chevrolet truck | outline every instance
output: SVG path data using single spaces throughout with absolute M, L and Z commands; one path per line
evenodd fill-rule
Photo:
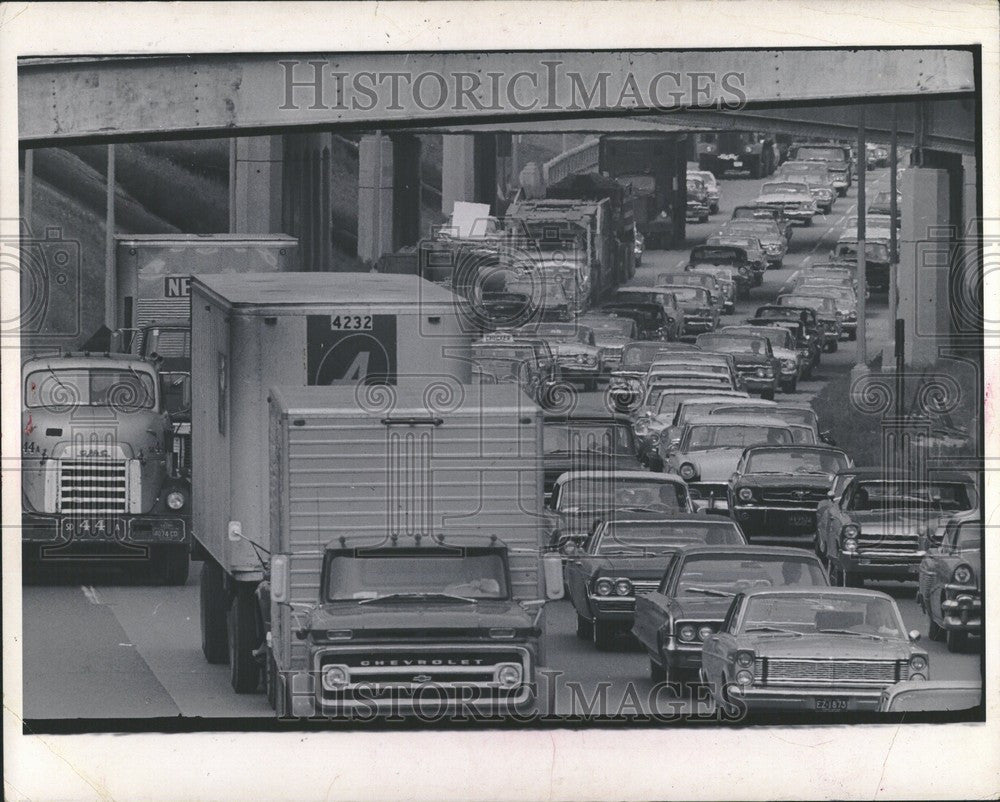
M 270 394 L 271 541 L 268 578 L 261 586 L 267 694 L 279 717 L 334 717 L 425 712 L 465 705 L 498 713 L 532 702 L 537 667 L 544 662 L 540 641 L 546 600 L 563 596 L 560 555 L 543 556 L 540 409 L 514 386 L 471 386 L 457 404 L 428 397 L 421 385 L 408 382 L 375 403 L 360 402 L 353 387 L 275 387 Z
M 239 692 L 254 692 L 261 676 L 254 653 L 264 641 L 264 630 L 253 597 L 264 575 L 265 557 L 270 547 L 269 489 L 272 478 L 267 437 L 269 388 L 274 385 L 311 386 L 343 385 L 369 404 L 392 395 L 396 384 L 404 380 L 419 383 L 429 398 L 461 398 L 471 380 L 471 339 L 461 331 L 455 295 L 414 275 L 310 272 L 284 273 L 217 274 L 192 278 L 192 413 L 194 495 L 194 558 L 204 560 L 201 575 L 201 633 L 203 654 L 210 663 L 229 663 L 231 685 Z

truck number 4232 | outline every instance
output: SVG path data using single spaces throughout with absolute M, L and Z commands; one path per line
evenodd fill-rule
M 331 330 L 340 331 L 371 331 L 373 328 L 373 315 L 335 315 L 331 317 Z

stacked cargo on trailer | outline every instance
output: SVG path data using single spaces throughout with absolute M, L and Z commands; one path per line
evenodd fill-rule
M 561 558 L 543 560 L 541 441 L 541 410 L 513 385 L 466 387 L 459 398 L 434 398 L 423 385 L 406 382 L 388 392 L 360 400 L 354 388 L 274 388 L 271 393 L 270 576 L 262 587 L 261 612 L 267 623 L 267 691 L 279 716 L 347 715 L 464 705 L 500 712 L 529 701 L 537 667 L 542 661 L 540 641 L 544 600 L 562 596 Z
M 264 633 L 255 598 L 270 545 L 268 491 L 270 478 L 267 436 L 267 399 L 270 386 L 348 384 L 360 394 L 391 393 L 393 384 L 406 380 L 419 382 L 428 394 L 459 395 L 471 379 L 471 343 L 459 325 L 454 295 L 415 276 L 360 273 L 289 273 L 285 274 L 220 274 L 192 279 L 192 429 L 197 447 L 194 451 L 194 508 L 195 556 L 205 560 L 201 578 L 201 620 L 203 652 L 210 662 L 230 662 L 232 684 L 238 691 L 251 692 L 258 686 L 259 668 L 253 652 L 263 644 Z

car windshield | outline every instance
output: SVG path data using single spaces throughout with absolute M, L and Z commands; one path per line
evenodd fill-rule
M 740 545 L 745 542 L 734 522 L 692 522 L 686 520 L 682 522 L 659 521 L 641 522 L 615 522 L 605 529 L 596 546 L 594 554 L 610 554 L 615 552 L 675 547 L 687 544 L 728 545 Z
M 574 513 L 594 509 L 646 509 L 671 513 L 685 512 L 687 496 L 685 486 L 681 483 L 667 482 L 619 477 L 610 472 L 606 475 L 568 479 L 563 483 L 559 495 L 559 512 Z
M 848 468 L 848 460 L 844 454 L 838 452 L 816 449 L 799 448 L 777 450 L 755 449 L 748 458 L 746 469 L 746 473 L 801 474 L 809 474 L 826 475 L 832 480 L 835 473 Z
M 657 355 L 662 349 L 662 343 L 649 342 L 651 343 L 637 343 L 626 346 L 622 355 L 622 365 L 626 367 L 634 367 L 651 364 Z
M 387 554 L 383 551 L 334 556 L 329 562 L 327 570 L 327 601 L 369 600 L 390 597 L 394 600 L 421 599 L 427 596 L 464 599 L 509 599 L 508 581 L 504 557 L 495 551 L 484 549 L 469 549 L 435 554 L 431 551 L 419 554 L 412 549 L 401 549 L 398 554 Z
M 898 510 L 912 507 L 925 508 L 941 511 L 960 511 L 972 508 L 968 487 L 963 483 L 894 481 L 859 481 L 856 488 L 849 501 L 848 509 L 854 511 L 887 510 Z
M 888 247 L 881 243 L 865 242 L 865 255 L 867 260 L 872 261 L 881 262 L 888 261 Z M 837 246 L 837 256 L 841 258 L 847 258 L 856 259 L 858 254 L 857 244 L 841 244 Z
M 606 335 L 616 335 L 622 337 L 626 337 L 630 336 L 634 324 L 632 320 L 628 320 L 609 318 L 604 319 L 592 318 L 588 318 L 585 323 L 589 328 L 596 332 L 598 331 Z
M 963 522 L 958 525 L 955 537 L 955 545 L 958 550 L 981 550 L 983 538 L 984 530 L 983 524 L 978 521 L 971 521 L 969 522 Z
M 684 563 L 677 577 L 673 596 L 733 596 L 737 593 L 755 588 L 822 587 L 828 584 L 821 567 L 814 558 L 771 555 L 703 555 L 691 555 Z
M 57 411 L 65 411 L 79 406 L 102 407 L 112 407 L 117 411 L 130 411 L 153 408 L 155 404 L 155 394 L 153 376 L 144 370 L 117 368 L 86 369 L 82 368 L 33 370 L 25 379 L 25 406 L 29 408 L 45 407 Z
M 752 327 L 747 329 L 737 329 L 732 331 L 732 334 L 757 338 L 758 337 L 763 337 L 770 341 L 772 348 L 777 347 L 791 349 L 793 346 L 790 333 L 784 329 L 757 327 Z M 722 333 L 726 334 L 730 333 L 731 327 L 726 327 Z
M 760 194 L 785 194 L 789 193 L 793 194 L 810 195 L 808 186 L 800 182 L 774 182 L 764 184 Z
M 793 295 L 780 296 L 778 300 L 780 305 L 786 306 L 797 307 L 805 306 L 819 310 L 829 310 L 832 300 L 821 296 Z
M 829 633 L 899 639 L 906 637 L 894 601 L 876 596 L 818 593 L 814 595 L 796 594 L 783 595 L 773 594 L 756 595 L 748 600 L 739 631 L 744 632 L 762 629 L 774 628 L 808 634 Z
M 799 160 L 808 160 L 812 159 L 826 161 L 845 161 L 844 151 L 838 147 L 808 147 L 804 146 L 796 149 L 795 158 Z
M 647 393 L 644 406 L 655 411 L 655 414 L 662 416 L 666 415 L 673 418 L 679 405 L 686 399 L 700 394 L 690 388 L 681 390 L 669 387 L 652 387 Z M 717 395 L 720 391 L 716 388 L 706 388 L 701 391 L 701 395 Z
M 631 455 L 630 428 L 624 424 L 604 424 L 598 423 L 588 424 L 576 422 L 546 422 L 543 428 L 544 454 L 592 453 Z
M 689 428 L 683 451 L 707 450 L 721 448 L 739 448 L 762 444 L 785 445 L 793 445 L 793 437 L 790 429 L 746 424 L 727 424 L 721 425 L 697 424 Z
M 731 353 L 744 353 L 767 354 L 769 342 L 765 336 L 732 336 L 719 334 L 711 335 L 699 335 L 696 342 L 699 347 Z

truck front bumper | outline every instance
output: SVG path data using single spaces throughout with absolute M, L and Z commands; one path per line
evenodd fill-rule
M 943 617 L 941 625 L 945 630 L 961 631 L 977 633 L 982 631 L 982 600 L 980 591 L 977 587 L 949 584 L 945 588 L 945 599 L 941 602 Z
M 65 547 L 70 544 L 167 545 L 172 544 L 185 545 L 189 544 L 190 519 L 182 516 L 136 515 L 120 515 L 95 518 L 85 518 L 24 512 L 22 516 L 22 543 Z

